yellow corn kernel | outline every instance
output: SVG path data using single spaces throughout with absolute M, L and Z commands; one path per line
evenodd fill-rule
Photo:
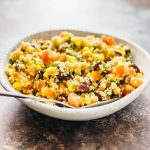
M 46 78 L 48 78 L 48 76 L 49 76 L 47 72 L 46 72 L 42 75 Z
M 83 39 L 80 37 L 72 37 L 71 42 L 77 46 L 77 47 L 81 47 L 82 43 L 83 43 Z
M 115 49 L 117 49 L 119 51 L 123 51 L 123 49 L 121 45 L 117 45 L 116 47 L 115 45 Z
M 103 91 L 107 88 L 107 86 L 106 82 L 102 82 L 99 87 L 100 90 Z
M 48 73 L 51 74 L 53 74 L 57 72 L 57 67 L 49 67 L 48 69 Z
M 54 74 L 58 71 L 57 67 L 49 67 L 44 74 L 44 78 L 45 76 L 46 78 L 50 75 Z
M 92 56 L 92 52 L 89 50 L 82 53 L 84 54 L 81 54 L 85 57 L 91 57 Z
M 115 75 L 113 74 L 109 74 L 108 73 L 107 78 L 108 81 L 112 81 L 115 77 Z
M 15 50 L 17 51 L 12 52 L 10 56 L 10 59 L 16 60 L 17 59 L 23 54 L 23 52 L 19 50 Z
M 106 52 L 106 59 L 110 58 L 112 54 L 112 50 L 111 49 L 107 49 Z
M 135 76 L 139 78 L 142 78 L 143 75 L 140 73 L 136 73 Z
M 76 86 L 74 84 L 70 84 L 68 87 L 68 91 L 71 92 L 75 91 Z
M 98 60 L 103 61 L 104 59 L 104 54 L 93 54 L 92 57 L 96 60 Z
M 35 51 L 40 52 L 42 51 L 40 47 L 38 46 L 36 46 L 35 49 Z
M 41 70 L 43 68 L 39 65 L 37 65 L 36 68 L 36 70 Z
M 15 82 L 14 81 L 13 86 L 15 89 L 19 89 L 21 85 L 21 83 L 19 82 Z
M 67 38 L 68 40 L 68 38 L 73 36 L 71 33 L 67 32 L 62 32 L 60 35 L 60 37 L 66 40 Z
M 31 45 L 27 42 L 23 42 L 21 46 L 21 49 L 25 50 Z
M 66 55 L 67 62 L 68 61 L 72 63 L 74 63 L 78 61 L 76 57 L 72 56 Z
M 92 103 L 93 102 L 89 99 L 85 99 L 87 100 L 84 100 L 85 104 L 88 105 Z
M 84 52 L 91 50 L 87 47 L 84 47 L 81 51 Z
M 58 36 L 54 36 L 52 39 L 52 44 L 57 47 L 62 43 L 62 41 Z
M 31 45 L 30 47 L 30 43 L 26 42 L 25 42 L 23 43 L 22 44 L 21 49 L 24 51 L 28 52 L 32 52 L 34 49 Z

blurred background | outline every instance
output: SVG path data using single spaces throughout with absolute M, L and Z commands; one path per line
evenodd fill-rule
M 149 96 L 150 86 L 138 99 L 122 110 L 108 117 L 92 121 L 82 122 L 70 122 L 49 118 L 29 109 L 15 99 L 7 98 L 0 98 L 0 149 L 5 150 L 27 149 L 28 150 L 41 150 L 62 149 L 75 150 L 79 149 L 84 150 L 119 150 L 123 149 L 126 150 L 130 149 L 135 150 L 148 150 L 150 146 L 150 110 L 149 106 L 150 106 Z M 0 0 L 0 57 L 16 42 L 27 35 L 40 31 L 55 28 L 68 28 L 92 31 L 97 32 L 109 33 L 129 39 L 141 45 L 146 50 L 150 52 L 150 0 Z
M 116 35 L 120 35 L 129 38 L 134 41 L 139 43 L 146 48 L 150 46 L 148 41 L 148 37 L 150 34 L 150 30 L 147 28 L 150 27 L 150 0 L 0 0 L 0 33 L 2 38 L 0 40 L 0 48 L 8 46 L 15 41 L 31 33 L 52 28 L 71 28 L 95 31 L 100 32 L 112 33 Z

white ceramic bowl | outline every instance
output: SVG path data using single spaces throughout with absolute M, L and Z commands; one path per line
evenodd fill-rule
M 27 100 L 23 99 L 19 99 L 19 100 L 32 109 L 48 116 L 65 120 L 72 120 L 77 121 L 90 120 L 104 117 L 109 115 L 123 108 L 129 104 L 139 96 L 149 83 L 150 81 L 150 55 L 142 48 L 136 44 L 130 41 L 115 37 L 117 41 L 123 43 L 127 45 L 133 50 L 134 50 L 135 63 L 139 65 L 142 69 L 144 72 L 144 80 L 143 84 L 134 91 L 126 96 L 117 101 L 111 103 L 106 105 L 93 108 L 77 109 L 63 108 L 55 106 L 51 106 L 38 102 L 29 99 Z M 29 41 L 33 39 L 37 39 L 41 38 L 46 39 L 50 39 L 51 36 L 58 35 L 60 32 L 65 31 L 71 32 L 75 35 L 81 36 L 85 36 L 91 34 L 91 35 L 100 36 L 101 34 L 94 33 L 90 32 L 81 31 L 73 30 L 68 30 L 64 29 L 62 30 L 51 30 L 34 34 L 27 37 L 22 40 L 15 45 L 15 46 L 5 53 L 1 61 L 0 72 L 0 80 L 3 87 L 8 91 L 17 92 L 17 91 L 13 89 L 13 88 L 9 82 L 7 77 L 4 72 L 5 68 L 8 63 L 8 58 L 11 51 L 15 50 L 15 48 L 19 45 L 21 41 Z

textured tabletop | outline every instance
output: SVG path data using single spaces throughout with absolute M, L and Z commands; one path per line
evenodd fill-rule
M 12 98 L 8 98 L 0 97 L 0 150 L 55 150 L 59 149 L 72 150 L 146 150 L 150 149 L 150 86 L 144 92 L 144 93 L 128 106 L 116 113 L 104 118 L 91 121 L 81 122 L 73 122 L 54 119 L 40 114 L 28 108 L 18 101 Z M 0 56 L 19 39 L 29 34 L 39 31 L 46 30 L 52 28 L 71 28 L 80 29 L 98 32 L 104 32 L 127 38 L 139 44 L 148 51 L 150 52 L 150 0 L 71 0 L 0 0 Z

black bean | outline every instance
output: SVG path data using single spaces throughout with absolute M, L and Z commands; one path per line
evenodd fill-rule
M 92 83 L 89 79 L 89 81 L 83 82 L 83 84 L 90 85 L 88 86 L 92 85 Z
M 83 93 L 80 91 L 76 91 L 74 92 L 78 95 L 81 95 Z
M 72 75 L 75 75 L 75 72 L 73 70 Z
M 102 101 L 102 97 L 98 91 L 94 91 L 94 93 L 98 98 L 99 101 Z
M 136 73 L 140 73 L 140 70 L 136 64 L 132 64 L 131 67 L 133 67 L 135 69 Z
M 119 83 L 122 84 L 124 83 L 124 80 L 120 80 Z
M 105 77 L 108 73 L 108 71 L 103 71 L 101 74 L 101 76 Z
M 120 52 L 115 50 L 115 52 L 117 55 L 122 56 L 122 53 Z
M 19 66 L 17 62 L 15 65 L 16 72 L 17 71 L 19 70 Z
M 97 85 L 99 86 L 101 82 L 100 81 L 96 81 Z
M 130 78 L 132 78 L 128 75 L 125 75 L 123 80 L 123 84 L 124 83 L 128 84 L 130 82 Z
M 78 88 L 79 88 L 79 92 L 80 90 L 82 93 L 86 93 L 90 90 L 89 89 L 88 85 L 84 84 L 80 84 Z
M 41 70 L 39 70 L 37 74 L 39 79 L 43 79 L 43 74 L 45 73 Z
M 64 44 L 59 46 L 58 51 L 62 52 L 67 51 L 65 50 L 71 46 L 67 43 Z
M 40 42 L 41 46 L 44 44 L 44 41 L 42 41 Z
M 99 62 L 97 62 L 94 66 L 93 70 L 96 71 L 98 71 L 100 69 L 99 66 L 101 64 L 100 60 Z
M 131 53 L 131 49 L 126 49 L 125 52 L 127 55 Z
M 32 92 L 33 96 L 34 94 L 35 96 L 38 91 L 34 89 Z
M 85 70 L 81 70 L 81 75 L 84 75 Z
M 57 75 L 57 78 L 61 80 L 65 78 L 64 74 L 63 73 L 59 71 Z
M 113 93 L 112 94 L 110 97 L 111 99 L 119 97 Z
M 9 63 L 12 64 L 16 63 L 15 62 L 14 60 L 10 59 L 9 58 Z
M 71 79 L 72 77 L 72 75 L 68 74 L 67 77 L 67 79 Z M 65 77 L 64 76 L 64 78 L 65 78 Z
M 35 44 L 31 44 L 32 47 L 35 48 Z
M 59 96 L 63 97 L 67 99 L 67 95 L 64 93 L 60 94 Z
M 65 101 L 67 99 L 67 95 L 64 93 L 63 93 L 59 95 L 58 100 Z

